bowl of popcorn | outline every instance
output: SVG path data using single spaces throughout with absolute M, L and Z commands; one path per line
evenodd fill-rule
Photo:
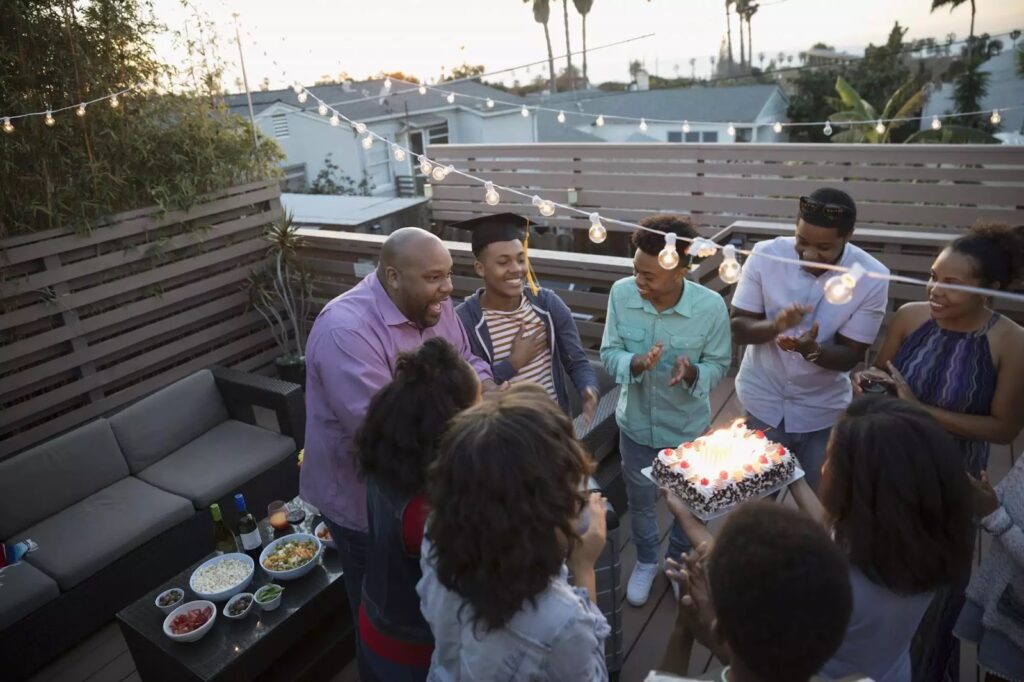
M 251 557 L 242 553 L 227 553 L 213 558 L 200 565 L 192 574 L 189 581 L 189 587 L 200 599 L 214 602 L 224 601 L 245 590 L 249 585 L 254 575 L 255 563 Z

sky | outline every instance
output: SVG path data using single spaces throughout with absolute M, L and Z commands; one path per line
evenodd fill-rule
M 190 0 L 217 24 L 219 50 L 233 65 L 225 80 L 229 88 L 239 74 L 237 47 L 228 41 L 233 37 L 232 12 L 238 12 L 250 85 L 254 89 L 265 76 L 275 88 L 298 81 L 308 85 L 321 76 L 344 71 L 359 79 L 387 71 L 403 71 L 427 80 L 460 63 L 483 64 L 490 72 L 547 58 L 543 27 L 534 21 L 530 5 L 518 0 L 268 0 Z M 696 58 L 695 74 L 706 76 L 727 27 L 723 0 L 595 0 L 587 21 L 587 43 L 590 48 L 654 33 L 649 37 L 588 54 L 590 81 L 628 80 L 628 63 L 635 58 L 642 61 L 650 73 L 668 77 L 691 74 L 690 58 Z M 820 41 L 858 55 L 869 42 L 883 43 L 895 21 L 910 29 L 906 40 L 934 37 L 941 42 L 949 32 L 962 39 L 969 33 L 970 2 L 951 13 L 947 8 L 930 13 L 931 0 L 765 0 L 751 22 L 755 54 L 797 53 Z M 1015 28 L 1024 29 L 1024 0 L 977 0 L 976 33 L 1006 33 Z M 183 28 L 188 13 L 179 0 L 153 0 L 157 18 L 170 28 Z M 549 27 L 555 56 L 566 53 L 562 0 L 552 0 Z M 164 36 L 156 41 L 158 52 L 166 61 L 182 63 L 185 53 Z M 506 73 L 499 78 L 510 85 L 515 78 L 525 83 L 546 72 L 546 64 Z M 569 38 L 573 50 L 581 49 L 581 19 L 569 0 Z M 738 23 L 732 17 L 734 53 L 739 58 Z

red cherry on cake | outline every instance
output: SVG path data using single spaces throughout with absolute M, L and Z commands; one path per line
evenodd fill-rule
M 755 436 L 760 439 L 762 439 L 766 438 L 765 432 L 761 430 L 759 430 L 755 432 Z
M 686 442 L 681 446 L 684 448 L 689 449 L 693 447 L 693 443 L 691 442 Z
M 684 468 L 689 468 L 690 466 L 689 462 L 685 460 L 682 460 L 681 463 L 681 467 Z
M 744 470 L 748 472 L 752 472 L 753 470 L 753 465 L 748 463 L 743 466 Z
M 727 480 L 729 477 L 729 475 L 727 471 L 724 470 L 720 472 L 719 477 L 719 478 L 723 480 Z
M 762 454 L 759 458 L 759 462 L 762 464 L 768 464 L 769 462 L 768 458 L 766 455 Z
M 705 478 L 701 478 L 699 483 L 703 486 L 708 486 L 710 482 L 709 483 L 709 479 Z
M 780 457 L 784 455 L 786 451 L 784 447 L 780 445 L 777 449 L 777 453 Z

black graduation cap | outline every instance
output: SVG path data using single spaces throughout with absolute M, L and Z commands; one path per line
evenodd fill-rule
M 453 224 L 453 227 L 472 231 L 471 248 L 474 256 L 478 257 L 486 246 L 492 243 L 506 241 L 519 240 L 523 242 L 526 255 L 528 284 L 535 295 L 539 289 L 535 276 L 529 263 L 529 253 L 528 248 L 530 220 L 517 214 L 506 212 L 507 213 L 490 214 Z
M 492 243 L 515 240 L 526 241 L 529 230 L 530 220 L 513 213 L 507 213 L 490 214 L 474 218 L 454 224 L 453 227 L 472 231 L 471 245 L 474 256 L 479 256 L 485 247 Z

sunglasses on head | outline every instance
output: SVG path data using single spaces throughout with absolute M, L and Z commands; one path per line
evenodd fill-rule
M 852 214 L 851 210 L 848 206 L 829 203 L 819 201 L 807 196 L 801 196 L 799 202 L 800 215 L 823 215 L 833 222 L 849 218 Z

